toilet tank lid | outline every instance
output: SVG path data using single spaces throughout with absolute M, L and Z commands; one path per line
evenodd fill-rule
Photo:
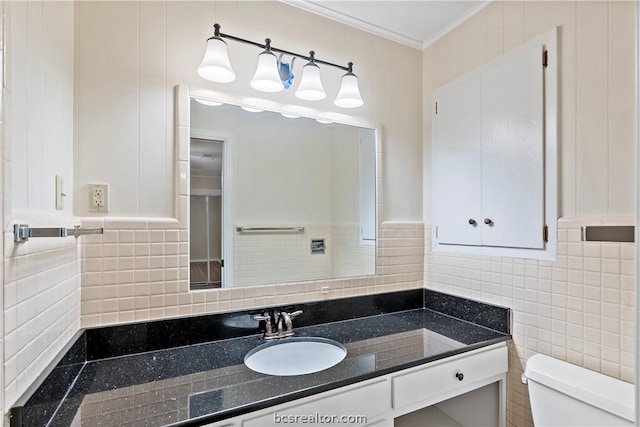
M 626 419 L 632 422 L 634 421 L 634 386 L 629 383 L 556 359 L 541 354 L 537 354 L 529 358 L 526 364 L 525 375 L 528 380 L 539 383 L 575 398 L 600 409 Z

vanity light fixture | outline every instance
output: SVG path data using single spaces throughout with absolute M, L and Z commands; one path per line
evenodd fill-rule
M 282 116 L 286 118 L 293 119 L 300 118 L 301 116 L 293 114 L 287 113 L 281 113 Z
M 334 123 L 330 120 L 324 119 L 318 119 L 320 118 L 316 119 L 316 123 L 317 122 L 321 124 L 329 124 Z
M 315 58 L 315 51 L 310 51 L 308 56 L 273 47 L 269 38 L 265 39 L 265 44 L 255 42 L 220 32 L 220 25 L 216 23 L 214 27 L 214 35 L 207 40 L 204 57 L 197 71 L 202 78 L 216 83 L 227 83 L 236 80 L 228 55 L 227 45 L 223 38 L 265 49 L 258 56 L 258 62 L 256 70 L 250 84 L 256 90 L 267 92 L 278 92 L 289 87 L 294 77 L 292 71 L 293 59 L 290 64 L 285 64 L 276 56 L 274 52 L 286 55 L 291 55 L 294 59 L 298 57 L 308 61 L 302 70 L 301 80 L 295 92 L 295 96 L 301 99 L 310 101 L 321 100 L 327 96 L 322 83 L 319 64 L 333 67 L 346 71 L 342 78 L 340 88 L 333 104 L 342 108 L 356 108 L 362 106 L 364 102 L 359 91 L 357 76 L 353 73 L 353 63 L 349 62 L 347 67 Z

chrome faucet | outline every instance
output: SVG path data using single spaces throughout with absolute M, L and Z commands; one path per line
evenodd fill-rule
M 274 331 L 274 323 L 275 315 L 267 311 L 264 312 L 263 315 L 257 315 L 253 316 L 253 319 L 264 323 L 264 329 L 263 338 L 267 340 L 288 337 L 294 335 L 292 320 L 304 312 L 301 309 L 292 313 L 288 313 L 285 311 L 280 311 L 278 317 Z
M 280 337 L 285 337 L 294 335 L 292 320 L 293 319 L 303 313 L 302 309 L 292 313 L 288 313 L 284 311 L 280 311 L 277 326 L 277 335 Z

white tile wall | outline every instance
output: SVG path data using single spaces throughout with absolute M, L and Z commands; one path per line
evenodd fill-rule
M 508 383 L 508 424 L 519 427 L 532 425 L 527 388 L 519 382 L 527 358 L 536 353 L 542 353 L 630 382 L 634 381 L 634 267 L 634 243 L 581 242 L 580 237 L 580 225 L 614 224 L 633 224 L 633 219 L 589 218 L 560 219 L 558 223 L 558 256 L 555 262 L 506 258 L 437 253 L 430 252 L 430 237 L 425 238 L 425 287 L 512 308 L 513 312 L 513 342 L 510 348 Z
M 332 277 L 332 260 L 333 246 L 331 225 L 312 225 L 295 223 L 296 226 L 304 226 L 305 230 L 301 232 L 234 233 L 233 249 L 234 253 L 234 287 L 250 286 L 258 284 L 281 283 L 298 281 L 326 279 Z M 310 245 L 311 239 L 325 238 L 325 254 L 311 254 Z M 271 225 L 251 225 L 258 227 L 267 227 Z
M 385 222 L 381 225 L 378 253 L 378 272 L 376 276 L 305 282 L 275 283 L 266 286 L 189 292 L 187 277 L 187 230 L 179 228 L 177 220 L 156 220 L 141 218 L 119 219 L 83 218 L 82 225 L 88 227 L 105 227 L 105 235 L 84 236 L 82 242 L 82 308 L 83 326 L 88 327 L 198 314 L 219 312 L 271 305 L 345 297 L 373 293 L 379 293 L 421 287 L 424 261 L 423 224 L 414 222 L 400 223 Z M 330 287 L 329 294 L 320 294 L 320 287 Z
M 7 232 L 4 236 L 5 245 L 4 250 L 4 340 L 5 408 L 11 407 L 70 340 L 80 327 L 81 297 L 81 279 L 80 246 L 75 238 L 55 239 L 32 239 L 27 242 L 17 244 L 13 242 L 13 233 Z
M 309 225 L 297 224 L 305 226 L 303 233 L 234 233 L 234 287 L 264 284 L 361 276 L 371 275 L 375 273 L 375 245 L 359 244 L 358 224 Z M 325 238 L 325 254 L 311 254 L 310 247 L 311 239 Z
M 359 224 L 333 224 L 331 232 L 332 234 L 332 277 L 344 277 L 371 274 L 375 269 L 375 244 L 361 244 L 359 237 Z

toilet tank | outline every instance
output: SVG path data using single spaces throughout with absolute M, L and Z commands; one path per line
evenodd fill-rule
M 567 427 L 572 426 L 591 426 L 606 427 L 634 425 L 634 389 L 633 385 L 599 373 L 543 355 L 539 354 L 531 357 L 527 362 L 524 376 L 528 385 L 533 420 L 536 427 L 557 426 Z

